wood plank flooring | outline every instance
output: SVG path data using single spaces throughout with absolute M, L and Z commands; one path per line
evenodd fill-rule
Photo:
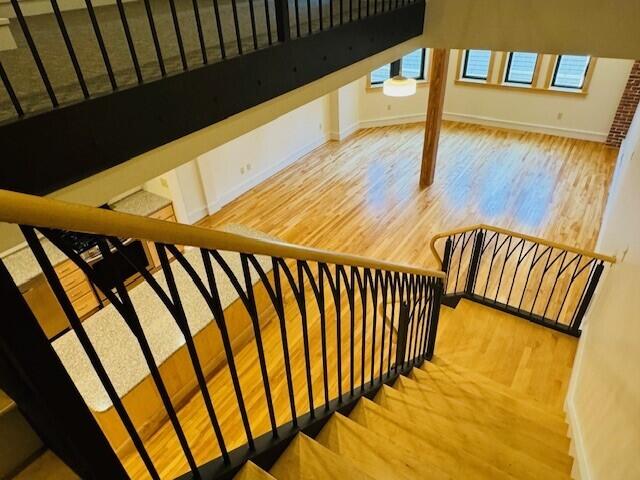
M 205 227 L 216 228 L 229 223 L 243 224 L 292 242 L 422 266 L 435 267 L 427 245 L 432 235 L 445 229 L 482 222 L 504 227 L 585 248 L 595 245 L 617 152 L 599 144 L 530 133 L 515 132 L 444 122 L 435 185 L 421 192 L 418 182 L 423 133 L 422 125 L 408 125 L 362 130 L 342 142 L 326 144 L 201 222 Z M 269 421 L 255 345 L 251 344 L 235 355 L 254 437 L 269 430 Z M 177 412 L 198 464 L 220 455 L 201 396 L 196 395 Z M 229 449 L 245 444 L 246 440 L 229 375 L 225 369 L 207 382 Z M 289 421 L 290 413 L 278 321 L 274 317 L 263 333 L 277 424 Z M 301 327 L 294 298 L 289 293 L 285 301 L 297 412 L 308 410 Z M 145 442 L 162 478 L 173 478 L 188 469 L 172 427 L 168 423 Z M 317 406 L 324 402 L 318 309 L 309 313 L 310 356 L 312 360 L 313 396 Z M 558 343 L 544 362 L 554 365 L 559 357 L 570 366 L 576 346 Z M 535 379 L 535 388 L 553 392 L 552 404 L 565 393 L 554 375 Z M 329 371 L 336 372 L 337 337 L 334 322 L 327 322 Z M 123 461 L 132 478 L 148 478 L 137 454 L 123 455 Z M 458 337 L 475 333 L 457 331 L 453 345 L 465 349 L 470 343 Z M 508 330 L 491 329 L 486 334 L 508 342 Z M 328 383 L 330 398 L 337 396 L 337 380 L 333 374 Z M 500 355 L 513 355 L 513 350 L 497 348 L 492 356 L 495 363 Z M 345 353 L 349 340 L 346 327 L 339 338 Z M 531 384 L 512 372 L 511 384 Z M 360 378 L 360 355 L 353 366 L 356 379 Z M 362 334 L 357 320 L 354 333 L 357 346 Z M 368 350 L 365 356 L 365 377 L 370 375 Z M 349 387 L 349 376 L 342 377 L 343 390 Z M 561 371 L 563 386 L 568 377 L 568 369 Z M 446 348 L 445 340 L 435 348 Z M 511 365 L 517 369 L 523 359 Z

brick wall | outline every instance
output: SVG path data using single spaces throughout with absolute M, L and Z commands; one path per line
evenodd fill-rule
M 612 125 L 606 141 L 607 145 L 618 147 L 626 136 L 629 127 L 633 118 L 640 99 L 640 61 L 636 60 L 630 73 L 627 84 L 621 99 Z

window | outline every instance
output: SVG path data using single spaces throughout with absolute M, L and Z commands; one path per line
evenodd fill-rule
M 425 77 L 426 49 L 418 49 L 389 64 L 384 65 L 371 72 L 370 77 L 370 81 L 371 85 L 377 85 L 381 84 L 387 79 L 399 75 L 418 80 L 423 80 Z
M 560 55 L 557 60 L 551 84 L 552 87 L 566 88 L 571 89 L 583 89 L 585 82 L 586 74 L 590 63 L 591 57 L 587 56 L 565 55 Z
M 528 85 L 532 85 L 538 58 L 538 54 L 534 53 L 520 52 L 511 52 L 509 55 L 506 71 L 505 82 L 510 83 L 514 83 Z
M 489 73 L 489 69 L 491 57 L 491 50 L 467 50 L 464 59 L 464 63 L 462 71 L 462 77 L 466 79 L 487 80 Z

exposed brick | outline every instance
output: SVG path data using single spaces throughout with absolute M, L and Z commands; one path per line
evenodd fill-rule
M 614 120 L 611 126 L 606 143 L 612 146 L 619 147 L 626 136 L 628 129 L 635 114 L 635 112 L 640 101 L 640 61 L 636 61 L 632 68 L 615 116 Z

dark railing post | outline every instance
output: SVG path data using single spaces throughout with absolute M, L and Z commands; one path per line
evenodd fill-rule
M 573 334 L 578 334 L 584 316 L 590 303 L 603 271 L 604 267 L 603 263 L 601 261 L 595 268 L 593 275 L 592 275 L 582 300 L 576 312 L 576 314 L 570 328 Z
M 279 42 L 287 42 L 290 38 L 290 34 L 289 11 L 288 0 L 275 0 L 276 25 L 277 31 L 277 37 Z
M 482 230 L 478 230 L 474 241 L 471 259 L 469 266 L 468 274 L 465 289 L 466 294 L 472 295 L 474 291 L 477 276 L 482 252 L 484 234 Z
M 399 366 L 401 370 L 404 365 L 407 342 L 409 322 L 409 306 L 405 301 L 400 304 L 398 323 L 396 346 L 396 372 Z
M 442 268 L 440 269 L 446 273 L 448 273 L 449 264 L 451 255 L 452 246 L 452 242 L 451 237 L 448 237 L 445 243 L 445 247 L 444 252 L 442 263 Z
M 429 362 L 433 357 L 434 352 L 441 307 L 441 303 L 444 287 L 444 283 L 442 279 L 437 279 L 434 286 L 433 297 L 431 306 L 429 330 L 426 350 L 424 358 Z
M 0 387 L 7 391 L 34 429 L 43 439 L 49 448 L 53 451 L 82 478 L 91 479 L 106 478 L 121 479 L 128 478 L 127 474 L 71 379 L 4 265 L 0 260 L 0 295 L 3 300 L 4 319 L 0 324 L 0 355 L 3 367 L 0 371 Z

